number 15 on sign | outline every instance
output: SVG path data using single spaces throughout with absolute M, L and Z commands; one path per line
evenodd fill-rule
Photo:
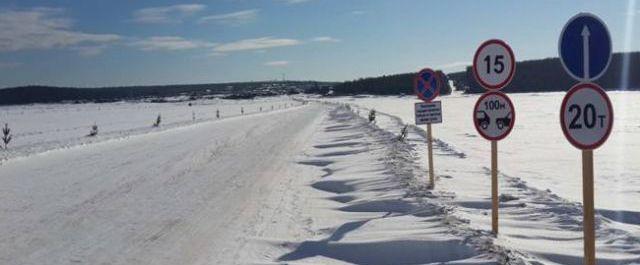
M 485 88 L 489 90 L 500 90 L 510 82 L 515 72 L 515 58 L 513 52 L 510 47 L 502 40 L 493 39 L 482 43 L 476 52 L 473 64 L 474 70 L 473 72 L 477 81 Z

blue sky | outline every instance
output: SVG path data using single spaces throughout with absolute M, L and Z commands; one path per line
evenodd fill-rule
M 459 71 L 469 64 L 477 46 L 486 39 L 501 38 L 511 45 L 518 60 L 557 57 L 557 40 L 562 27 L 568 19 L 579 12 L 593 12 L 608 24 L 612 37 L 614 51 L 639 50 L 637 11 L 636 2 L 620 1 L 485 1 L 335 0 L 238 0 L 186 1 L 48 0 L 5 0 L 0 3 L 0 87 L 35 84 L 69 86 L 89 86 L 176 84 L 280 79 L 284 73 L 287 79 L 341 81 L 362 77 L 415 71 L 427 66 L 448 72 Z

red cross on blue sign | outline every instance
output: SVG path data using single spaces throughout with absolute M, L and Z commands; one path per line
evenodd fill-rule
M 414 83 L 414 89 L 417 96 L 425 102 L 429 102 L 439 95 L 441 85 L 441 81 L 438 75 L 432 70 L 428 68 L 425 68 L 420 71 L 415 78 Z

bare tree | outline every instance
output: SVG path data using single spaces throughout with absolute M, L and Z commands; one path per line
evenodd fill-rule
M 161 122 L 161 114 L 159 113 L 154 124 L 153 123 L 153 127 L 159 127 L 159 126 Z
M 408 126 L 410 125 L 406 124 L 401 130 L 399 137 L 398 135 L 398 140 L 400 141 L 404 141 L 406 139 L 408 132 Z
M 370 110 L 368 118 L 370 123 L 373 122 L 375 122 L 376 114 L 376 113 L 375 109 L 371 109 L 373 110 Z
M 91 127 L 89 134 L 86 136 L 92 137 L 97 135 L 98 133 L 98 128 L 97 124 L 94 123 Z
M 9 128 L 7 123 L 5 123 L 5 125 L 2 130 L 3 135 L 2 138 L 4 145 L 4 149 L 7 149 L 7 146 L 10 141 L 11 141 L 12 137 L 11 133 L 11 129 Z

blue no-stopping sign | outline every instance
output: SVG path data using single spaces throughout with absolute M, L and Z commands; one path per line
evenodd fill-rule
M 440 79 L 436 73 L 432 69 L 426 68 L 420 71 L 415 78 L 414 83 L 414 89 L 417 96 L 425 102 L 429 102 L 439 95 L 441 83 Z

